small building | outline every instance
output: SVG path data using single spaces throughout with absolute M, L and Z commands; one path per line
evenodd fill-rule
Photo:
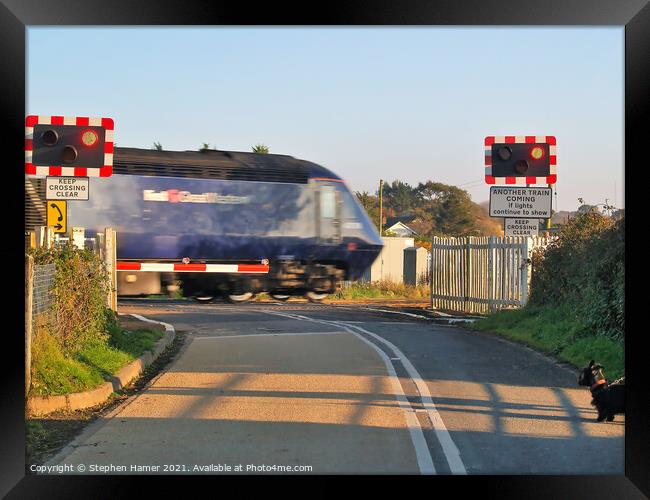
M 414 221 L 417 217 L 412 214 L 405 215 L 387 218 L 383 229 L 385 233 L 391 233 L 401 237 L 413 237 L 418 235 L 417 231 L 408 226 L 409 223 Z
M 412 229 L 402 222 L 398 221 L 391 226 L 384 229 L 385 232 L 394 234 L 400 237 L 410 237 L 417 236 L 417 232 Z
M 404 284 L 409 285 L 416 285 L 427 284 L 429 280 L 429 275 L 430 255 L 426 248 L 420 247 L 413 247 L 404 249 L 404 269 L 403 276 Z
M 390 281 L 396 283 L 404 283 L 404 249 L 414 247 L 414 239 L 410 237 L 382 237 L 384 247 L 377 258 L 359 281 L 363 282 Z

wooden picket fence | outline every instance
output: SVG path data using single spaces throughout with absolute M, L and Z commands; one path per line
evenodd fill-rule
M 431 304 L 433 308 L 461 312 L 485 314 L 502 308 L 523 306 L 527 302 L 531 275 L 530 259 L 532 251 L 536 248 L 545 246 L 550 242 L 550 238 L 504 237 L 433 237 L 432 244 Z

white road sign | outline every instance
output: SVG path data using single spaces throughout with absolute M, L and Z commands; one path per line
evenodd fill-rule
M 538 236 L 539 219 L 530 219 L 508 218 L 503 220 L 505 221 L 504 228 L 505 236 L 522 236 L 533 237 Z
M 46 177 L 46 200 L 80 200 L 87 201 L 89 198 L 89 177 Z
M 550 188 L 492 186 L 490 190 L 489 215 L 493 217 L 514 218 L 551 218 L 551 214 L 552 192 Z

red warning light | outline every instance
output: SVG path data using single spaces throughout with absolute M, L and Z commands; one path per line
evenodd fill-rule
M 84 145 L 84 146 L 89 147 L 96 145 L 99 139 L 98 135 L 95 131 L 91 130 L 87 130 L 82 133 L 81 140 Z
M 531 149 L 531 150 L 530 154 L 532 159 L 537 160 L 541 159 L 544 155 L 544 151 L 542 147 L 540 146 L 536 146 Z

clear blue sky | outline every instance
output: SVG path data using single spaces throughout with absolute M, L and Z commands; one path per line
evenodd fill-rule
M 206 27 L 120 28 L 30 27 L 27 33 L 27 114 L 113 116 L 117 146 L 150 148 L 155 140 L 170 150 L 198 149 L 204 141 L 219 149 L 248 151 L 256 142 L 268 145 L 271 151 L 321 163 L 346 179 L 353 190 L 376 191 L 380 177 L 389 182 L 397 178 L 416 186 L 420 181 L 433 180 L 465 187 L 477 203 L 488 199 L 490 189 L 483 182 L 483 138 L 487 135 L 556 135 L 558 143 L 558 209 L 575 210 L 578 196 L 591 204 L 613 201 L 623 207 L 624 123 L 624 32 L 622 27 L 552 28 L 468 27 L 300 28 Z

